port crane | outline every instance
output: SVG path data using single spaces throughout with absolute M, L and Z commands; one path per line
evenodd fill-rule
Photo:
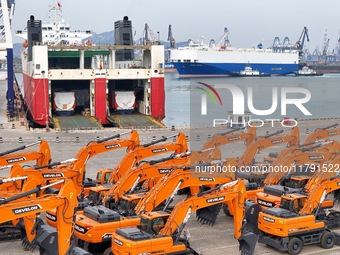
M 229 31 L 227 27 L 224 28 L 224 33 L 222 37 L 218 42 L 216 45 L 217 47 L 226 46 L 224 47 L 229 47 L 231 46 L 230 42 L 228 38 L 229 34 Z
M 304 27 L 298 41 L 295 44 L 295 45 L 299 51 L 299 55 L 302 55 L 303 53 L 303 48 L 305 40 L 308 42 L 309 42 L 308 30 L 307 27 Z
M 156 44 L 160 44 L 159 33 L 160 32 L 156 32 L 158 33 L 158 38 L 156 38 L 154 33 L 153 32 L 150 28 L 148 24 L 146 22 L 143 34 L 143 44 L 145 45 Z
M 175 48 L 175 44 L 176 42 L 173 36 L 172 31 L 172 27 L 173 26 L 169 25 L 168 32 L 168 40 L 170 43 L 170 48 Z
M 11 31 L 11 21 L 14 14 L 15 0 L 1 0 L 0 5 L 1 3 L 0 10 L 0 22 L 2 22 L 0 25 L 0 61 L 7 63 L 7 81 L 8 87 L 6 96 L 7 102 L 7 108 L 9 115 L 9 119 L 14 118 L 14 103 L 15 97 L 14 88 L 13 81 L 14 83 L 13 62 L 13 45 Z

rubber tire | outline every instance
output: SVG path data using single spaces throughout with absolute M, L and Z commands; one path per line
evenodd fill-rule
M 75 244 L 75 245 L 81 248 L 85 248 L 84 247 L 85 240 L 84 242 L 83 240 L 76 237 L 74 238 Z
M 293 239 L 292 237 L 288 243 L 288 251 L 290 255 L 295 255 L 299 254 L 302 250 L 303 246 L 302 240 L 296 237 L 293 237 Z
M 322 248 L 327 249 L 328 249 L 332 248 L 335 244 L 335 237 L 333 233 L 331 232 L 326 231 L 324 232 L 323 233 L 321 237 L 320 243 Z
M 229 205 L 223 204 L 222 207 L 223 211 L 227 216 L 232 217 L 234 216 L 230 213 L 228 206 Z

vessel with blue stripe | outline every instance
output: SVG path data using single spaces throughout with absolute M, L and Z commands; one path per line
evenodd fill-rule
M 244 48 L 238 48 L 232 47 L 228 44 L 224 44 L 220 46 L 220 43 L 216 44 L 212 42 L 208 45 L 201 43 L 195 43 L 190 39 L 187 46 L 169 50 L 170 53 L 168 65 L 173 65 L 177 70 L 180 77 L 201 76 L 227 76 L 233 73 L 239 72 L 245 69 L 248 65 L 262 73 L 268 73 L 272 75 L 282 75 L 291 74 L 299 70 L 299 52 L 297 49 L 289 50 L 283 50 L 263 49 L 262 47 Z

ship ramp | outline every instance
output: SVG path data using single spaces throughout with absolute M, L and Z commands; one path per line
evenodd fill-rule
M 139 113 L 135 113 L 131 114 L 112 114 L 106 118 L 115 126 L 121 128 L 146 129 L 155 128 L 165 127 L 165 125 L 151 117 L 151 116 L 144 115 Z
M 92 117 L 88 117 L 81 115 L 73 115 L 71 116 L 54 116 L 53 118 L 53 122 L 54 126 L 57 131 L 64 130 L 98 130 L 103 129 L 102 125 L 100 123 L 96 118 Z

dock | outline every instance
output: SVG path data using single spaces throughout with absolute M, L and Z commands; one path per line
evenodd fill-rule
M 109 116 L 108 119 L 110 122 L 114 124 L 114 126 L 121 128 L 142 129 L 146 129 L 155 128 L 166 127 L 160 122 L 159 122 L 151 117 L 146 115 L 136 113 L 134 114 L 114 114 Z

